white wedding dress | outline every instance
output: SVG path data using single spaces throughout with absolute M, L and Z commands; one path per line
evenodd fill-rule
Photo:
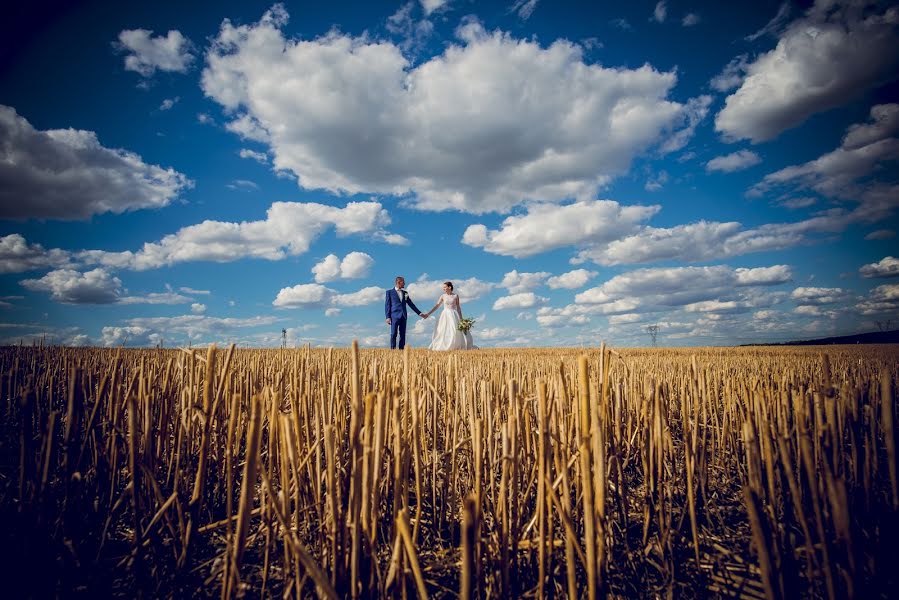
M 474 348 L 471 334 L 458 330 L 461 319 L 456 306 L 458 299 L 457 294 L 443 294 L 438 302 L 444 306 L 442 310 L 434 331 L 429 349 L 440 351 L 470 349 Z

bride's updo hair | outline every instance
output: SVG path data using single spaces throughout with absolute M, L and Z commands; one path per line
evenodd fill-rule
M 451 281 L 448 281 L 444 282 L 444 285 L 449 287 L 451 291 L 454 289 L 453 283 Z

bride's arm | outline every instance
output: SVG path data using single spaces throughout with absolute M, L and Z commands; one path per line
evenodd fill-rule
M 424 315 L 425 318 L 429 317 L 439 306 L 443 299 L 442 295 L 436 303 L 433 308 Z
M 461 309 L 461 302 L 459 297 L 457 294 L 456 299 L 456 309 L 460 318 L 460 320 L 464 318 Z

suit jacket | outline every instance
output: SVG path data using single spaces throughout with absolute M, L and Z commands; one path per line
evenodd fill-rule
M 420 311 L 412 301 L 407 291 L 405 294 L 405 300 L 402 299 L 395 288 L 386 291 L 385 306 L 385 318 L 398 319 L 407 317 L 407 304 L 416 314 L 421 315 Z

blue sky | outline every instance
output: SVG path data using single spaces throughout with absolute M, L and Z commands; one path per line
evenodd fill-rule
M 117 346 L 229 343 L 276 347 L 285 328 L 289 344 L 387 346 L 382 296 L 399 273 L 422 311 L 435 304 L 443 280 L 453 279 L 480 346 L 648 345 L 647 325 L 659 325 L 658 345 L 728 345 L 854 333 L 899 323 L 899 180 L 899 8 L 879 2 L 635 2 L 618 8 L 595 2 L 422 0 L 407 2 L 222 2 L 184 12 L 178 3 L 127 4 L 44 2 L 12 10 L 0 35 L 0 344 L 26 341 Z M 411 319 L 411 345 L 427 346 L 434 323 Z

